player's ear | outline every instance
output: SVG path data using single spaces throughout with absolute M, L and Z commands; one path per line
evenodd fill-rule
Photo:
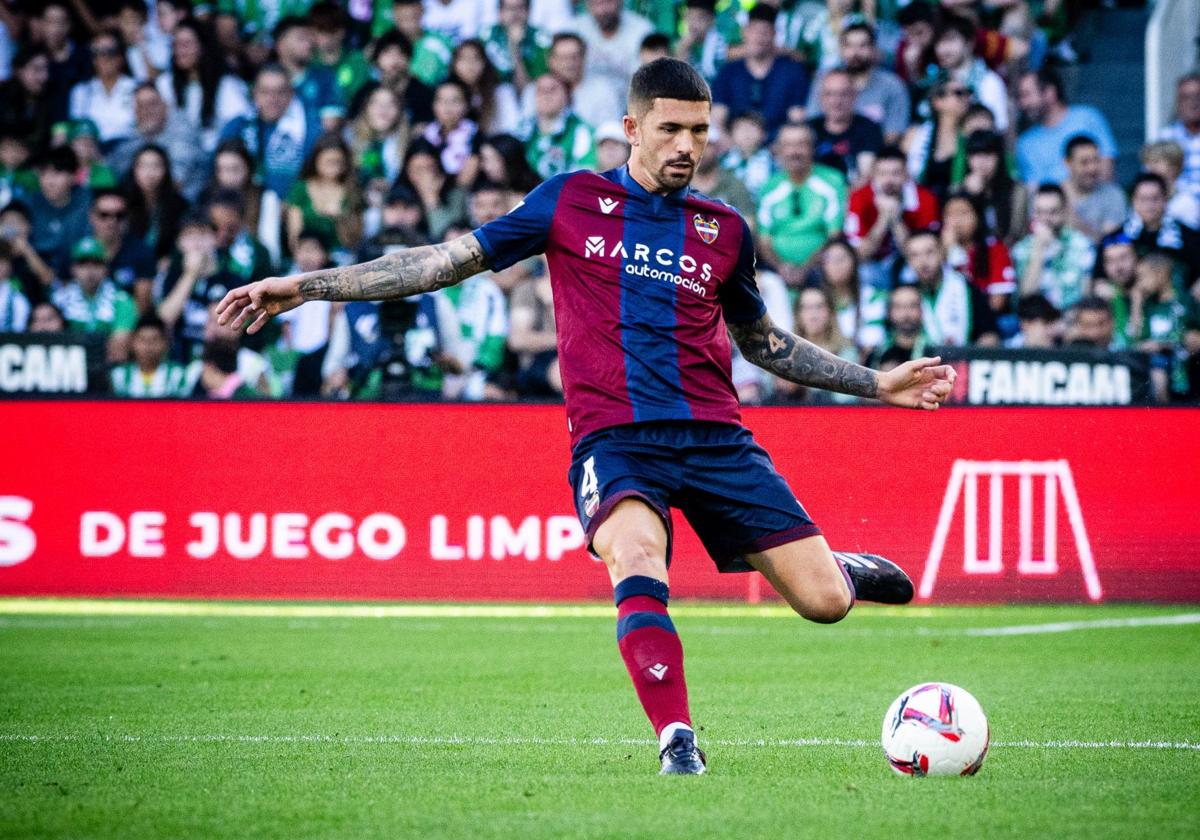
M 639 127 L 637 117 L 627 114 L 623 116 L 623 128 L 627 139 L 631 146 L 635 146 L 639 145 Z

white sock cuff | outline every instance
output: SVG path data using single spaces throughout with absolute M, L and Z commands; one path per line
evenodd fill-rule
M 665 726 L 659 735 L 659 739 L 660 751 L 666 747 L 675 735 L 677 731 L 681 730 L 694 731 L 690 725 L 682 722 L 674 722 Z

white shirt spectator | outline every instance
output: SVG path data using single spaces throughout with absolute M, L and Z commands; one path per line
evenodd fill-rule
M 574 12 L 571 0 L 531 0 L 530 7 L 530 24 L 544 32 L 555 33 L 566 30 L 570 27 Z
M 988 68 L 982 59 L 977 58 L 963 71 L 958 71 L 953 74 L 956 79 L 971 89 L 977 101 L 988 108 L 993 115 L 997 132 L 1003 133 L 1009 127 L 1009 100 L 1006 86 L 998 74 Z
M 1181 121 L 1177 121 L 1162 129 L 1157 139 L 1161 141 L 1172 141 L 1180 145 L 1184 152 L 1184 165 L 1182 174 L 1176 186 L 1180 190 L 1185 190 L 1200 199 L 1200 131 L 1191 135 Z
M 427 32 L 436 32 L 448 36 L 455 44 L 469 38 L 474 38 L 497 21 L 497 0 L 424 0 L 424 14 L 421 22 Z
M 1182 189 L 1182 178 L 1176 186 L 1176 191 L 1168 203 L 1167 214 L 1183 224 L 1194 229 L 1200 228 L 1200 198 L 1193 194 Z
M 134 128 L 134 93 L 137 83 L 132 77 L 121 75 L 111 91 L 107 91 L 97 78 L 75 85 L 70 94 L 70 114 L 73 119 L 92 119 L 98 127 L 101 143 L 132 135 Z
M 584 75 L 585 82 L 594 80 L 603 84 L 620 109 L 617 119 L 623 116 L 629 83 L 639 64 L 640 46 L 645 37 L 654 31 L 653 25 L 646 18 L 624 9 L 617 28 L 611 36 L 604 35 L 591 15 L 581 14 L 574 19 L 571 29 L 583 39 L 587 47 Z M 581 89 L 574 98 L 576 112 L 594 125 L 603 124 L 607 119 L 595 123 L 583 115 L 592 103 L 584 103 Z
M 168 72 L 159 76 L 155 84 L 171 112 L 181 112 L 200 133 L 201 144 L 205 151 L 213 151 L 216 147 L 220 131 L 229 121 L 250 111 L 252 106 L 245 83 L 231 75 L 224 75 L 218 83 L 212 122 L 207 126 L 202 125 L 201 117 L 202 113 L 203 93 L 199 82 L 193 80 L 185 87 L 182 107 L 176 105 L 173 73 Z
M 11 280 L 0 280 L 0 333 L 11 332 L 17 333 L 25 331 L 31 311 L 29 301 L 22 292 L 18 283 Z

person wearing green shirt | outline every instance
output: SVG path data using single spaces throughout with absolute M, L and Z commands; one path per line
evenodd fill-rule
M 248 40 L 261 41 L 267 38 L 280 20 L 290 16 L 306 16 L 313 4 L 313 0 L 215 0 L 215 10 L 217 14 L 232 15 L 238 19 L 243 37 Z
M 413 46 L 409 74 L 426 85 L 433 86 L 444 80 L 448 75 L 454 44 L 443 35 L 425 31 L 422 23 L 423 11 L 422 0 L 392 0 L 392 17 L 396 28 L 407 37 Z
M 499 0 L 498 13 L 499 22 L 486 29 L 481 35 L 487 56 L 496 69 L 502 82 L 512 83 L 518 94 L 532 80 L 543 74 L 547 68 L 547 57 L 552 40 L 551 35 L 529 24 L 529 0 Z
M 132 398 L 165 398 L 189 396 L 194 386 L 194 380 L 199 368 L 178 364 L 167 359 L 169 344 L 166 325 L 155 313 L 148 313 L 140 318 L 134 328 L 131 341 L 131 351 L 132 361 L 114 367 L 111 372 L 112 391 L 116 396 Z
M 125 359 L 127 352 L 129 335 L 137 320 L 137 310 L 132 297 L 117 286 L 107 275 L 107 257 L 104 247 L 98 240 L 89 236 L 76 243 L 71 251 L 73 281 L 57 289 L 52 296 L 53 302 L 64 315 L 69 331 L 99 333 L 109 337 L 109 356 L 114 359 Z
M 78 185 L 95 190 L 115 187 L 117 183 L 116 175 L 112 169 L 104 160 L 99 147 L 99 130 L 94 121 L 89 118 L 71 120 L 67 129 L 68 142 L 81 163 L 77 176 Z
M 331 71 L 345 103 L 353 103 L 357 94 L 372 78 L 370 65 L 360 50 L 347 48 L 346 41 L 350 20 L 342 6 L 330 0 L 324 0 L 313 5 L 308 16 L 313 29 L 315 48 L 315 63 Z
M 552 73 L 545 73 L 534 82 L 535 100 L 535 116 L 524 123 L 517 133 L 525 143 L 527 158 L 531 166 L 543 179 L 581 168 L 595 168 L 598 162 L 594 134 L 591 128 L 569 109 L 570 92 L 566 82 Z
M 814 136 L 811 128 L 803 124 L 788 123 L 779 129 L 774 150 L 783 170 L 765 183 L 759 195 L 758 229 L 763 256 L 774 264 L 789 286 L 797 287 L 802 284 L 805 267 L 826 241 L 842 231 L 849 190 L 843 176 L 836 169 L 814 163 Z

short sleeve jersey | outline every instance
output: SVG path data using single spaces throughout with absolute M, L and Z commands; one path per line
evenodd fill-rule
M 739 424 L 740 410 L 731 375 L 731 349 L 725 322 L 742 323 L 758 319 L 766 311 L 756 285 L 753 239 L 745 220 L 730 206 L 685 188 L 667 195 L 649 193 L 623 168 L 603 173 L 579 171 L 554 177 L 535 189 L 510 213 L 474 231 L 494 270 L 500 271 L 533 254 L 545 253 L 549 265 L 557 325 L 559 362 L 573 443 L 602 428 L 636 422 L 660 420 L 699 420 Z

